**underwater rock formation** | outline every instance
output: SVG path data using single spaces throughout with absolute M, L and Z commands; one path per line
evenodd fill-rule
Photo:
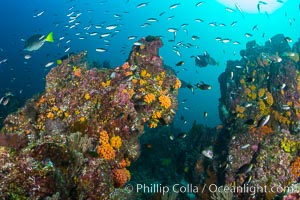
M 35 98 L 28 100 L 25 106 L 17 112 L 10 115 L 5 119 L 0 135 L 0 199 L 41 199 L 58 197 L 62 199 L 122 199 L 134 199 L 129 191 L 121 189 L 130 178 L 130 173 L 127 169 L 131 162 L 138 158 L 140 149 L 138 138 L 144 131 L 144 123 L 153 128 L 159 124 L 164 125 L 171 123 L 177 108 L 177 93 L 181 83 L 174 74 L 167 73 L 163 68 L 163 63 L 158 53 L 158 49 L 162 46 L 162 41 L 157 37 L 149 36 L 138 41 L 141 45 L 133 46 L 127 62 L 113 69 L 90 69 L 85 59 L 87 52 L 82 52 L 64 60 L 61 64 L 50 71 L 46 78 L 46 88 L 44 93 Z
M 246 49 L 241 51 L 242 60 L 228 61 L 225 72 L 221 74 L 219 78 L 221 93 L 220 103 L 219 107 L 221 119 L 230 133 L 231 138 L 229 143 L 225 179 L 225 183 L 228 185 L 234 184 L 238 186 L 265 186 L 269 189 L 276 186 L 285 187 L 298 181 L 300 176 L 299 169 L 295 169 L 299 162 L 300 138 L 300 90 L 299 43 L 295 43 L 292 50 L 282 33 L 273 37 L 262 46 L 257 45 L 255 41 L 248 42 Z M 255 198 L 262 198 L 269 199 L 277 195 L 282 195 L 285 191 L 273 192 L 259 193 L 255 194 Z M 248 198 L 250 194 L 235 194 L 241 197 Z

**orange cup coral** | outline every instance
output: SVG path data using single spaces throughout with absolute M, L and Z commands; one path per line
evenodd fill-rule
M 125 168 L 127 165 L 127 163 L 125 159 L 122 159 L 118 164 L 118 168 Z
M 106 80 L 108 81 L 104 82 L 101 83 L 102 87 L 106 88 L 106 87 L 110 86 L 111 80 Z
M 114 151 L 113 147 L 108 144 L 101 144 L 99 147 L 98 145 L 97 152 L 101 158 L 103 158 L 107 160 L 111 160 L 115 158 L 116 154 L 115 153 L 115 149 Z
M 108 133 L 104 130 L 102 131 L 100 131 L 100 135 L 99 142 L 102 144 L 108 144 L 109 138 Z
M 261 98 L 263 97 L 266 91 L 266 89 L 264 88 L 260 88 L 258 91 L 258 97 Z
M 140 74 L 141 77 L 144 78 L 152 76 L 144 69 L 143 69 Z
M 129 175 L 128 170 L 124 169 L 113 169 L 112 172 L 113 179 L 115 187 L 119 188 L 124 186 L 129 179 L 130 179 Z
M 148 104 L 152 103 L 155 99 L 155 95 L 151 93 L 150 93 L 146 95 L 145 94 L 144 101 Z
M 237 104 L 235 111 L 239 113 L 244 113 L 245 109 L 246 108 L 238 105 Z
M 274 100 L 272 94 L 270 92 L 266 92 L 266 98 L 267 96 L 266 100 L 267 104 L 271 106 L 272 104 L 273 106 Z
M 174 89 L 179 89 L 181 86 L 181 81 L 178 79 L 177 78 L 174 86 Z
M 153 113 L 152 117 L 153 119 L 157 119 L 161 118 L 161 112 L 159 111 L 157 111 Z
M 159 98 L 159 101 L 162 107 L 166 108 L 166 109 L 170 107 L 171 105 L 171 101 L 170 97 L 169 97 L 165 95 L 161 95 Z
M 154 120 L 150 122 L 148 126 L 151 128 L 156 128 L 158 125 L 158 120 Z
M 251 85 L 250 88 L 253 92 L 254 91 L 256 90 L 256 86 L 255 85 Z
M 261 129 L 259 130 L 262 135 L 266 135 L 271 134 L 274 132 L 271 127 L 268 126 L 264 126 L 259 128 Z
M 52 119 L 54 119 L 54 114 L 52 112 L 48 112 L 47 114 L 47 118 Z
M 73 72 L 74 76 L 79 77 L 81 77 L 82 73 L 81 74 L 81 69 L 77 69 L 79 68 L 75 69 L 74 70 Z
M 263 100 L 260 100 L 259 103 L 259 108 L 261 112 L 264 112 L 266 108 L 266 106 Z
M 89 100 L 91 97 L 89 93 L 86 93 L 84 97 L 86 100 Z
M 110 145 L 115 149 L 119 149 L 120 148 L 122 144 L 122 140 L 120 136 L 114 136 L 110 138 Z
M 299 178 L 300 176 L 300 157 L 299 157 L 291 164 L 290 169 L 291 174 L 297 178 Z
M 245 88 L 244 93 L 244 94 L 249 96 L 251 94 L 251 90 L 249 88 Z
M 123 69 L 126 69 L 130 67 L 128 62 L 125 62 L 122 66 Z

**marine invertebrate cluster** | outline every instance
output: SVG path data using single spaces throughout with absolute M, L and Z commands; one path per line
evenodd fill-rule
M 265 95 L 266 91 L 266 88 L 260 88 L 258 91 L 258 97 L 261 98 Z
M 114 136 L 110 138 L 110 145 L 115 149 L 119 149 L 120 148 L 122 144 L 122 140 L 120 136 Z
M 123 187 L 125 184 L 130 178 L 130 172 L 128 170 L 124 169 L 113 169 L 112 172 L 113 179 L 114 181 L 115 187 L 120 188 L 118 187 Z
M 170 97 L 169 97 L 165 95 L 160 95 L 158 99 L 159 99 L 160 105 L 166 109 L 168 109 L 172 105 Z
M 297 157 L 296 160 L 294 160 L 289 168 L 291 173 L 294 177 L 299 178 L 300 176 L 300 157 Z
M 156 98 L 154 94 L 150 93 L 148 94 L 146 94 L 144 98 L 144 101 L 148 104 L 152 103 Z
M 153 119 L 157 119 L 161 118 L 161 111 L 157 111 L 153 113 L 152 117 Z
M 181 86 L 181 82 L 177 77 L 174 87 L 174 89 L 178 90 Z
M 112 160 L 116 157 L 116 153 L 114 149 L 116 146 L 121 144 L 121 141 L 118 141 L 118 144 L 116 140 L 121 140 L 120 138 L 116 139 L 117 138 L 113 137 L 110 139 L 110 144 L 109 141 L 109 136 L 107 132 L 105 131 L 100 131 L 100 135 L 99 140 L 100 145 L 97 148 L 97 152 L 101 158 L 103 158 L 107 160 Z
M 238 113 L 244 113 L 245 109 L 246 108 L 239 105 L 237 105 L 235 111 Z
M 294 153 L 299 149 L 299 145 L 300 143 L 286 138 L 287 137 L 284 137 L 280 144 L 281 147 L 285 152 L 290 153 Z
M 108 160 L 112 160 L 114 159 L 116 155 L 115 151 L 111 145 L 107 143 L 103 143 L 105 144 L 100 144 L 102 145 L 98 146 L 97 151 L 100 157 L 105 159 Z
M 272 94 L 271 93 L 267 91 L 266 94 L 266 101 L 269 106 L 272 106 L 274 101 L 273 98 Z

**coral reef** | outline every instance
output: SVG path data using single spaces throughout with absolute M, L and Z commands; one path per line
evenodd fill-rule
M 285 187 L 298 182 L 298 165 L 299 147 L 300 117 L 299 113 L 300 109 L 299 48 L 299 43 L 295 43 L 292 50 L 283 34 L 278 34 L 266 42 L 264 46 L 260 46 L 254 41 L 247 42 L 246 49 L 240 52 L 242 59 L 234 61 L 228 61 L 225 72 L 220 75 L 219 79 L 221 92 L 220 105 L 220 117 L 225 127 L 229 132 L 228 151 L 225 174 L 225 184 L 230 185 L 234 184 L 240 186 L 248 185 L 249 186 L 265 186 L 268 188 L 280 186 Z M 256 194 L 255 198 L 271 199 L 278 195 L 282 195 L 282 193 L 265 193 L 263 194 Z M 243 198 L 251 198 L 246 194 L 235 194 L 236 197 Z
M 71 56 L 49 72 L 46 78 L 46 88 L 44 93 L 27 101 L 26 105 L 15 113 L 9 115 L 5 120 L 0 135 L 0 177 L 0 199 L 45 199 L 57 196 L 62 199 L 121 199 L 121 195 L 133 196 L 122 188 L 130 178 L 130 173 L 128 169 L 130 163 L 138 158 L 140 149 L 138 138 L 144 131 L 144 124 L 149 124 L 153 127 L 169 124 L 173 119 L 177 106 L 177 95 L 180 84 L 175 75 L 165 71 L 157 50 L 162 46 L 162 41 L 157 37 L 150 37 L 143 38 L 139 41 L 142 45 L 134 45 L 126 63 L 115 68 L 103 69 L 89 68 L 86 58 L 87 52 L 83 52 Z

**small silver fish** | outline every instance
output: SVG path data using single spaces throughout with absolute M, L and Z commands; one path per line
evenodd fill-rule
M 69 47 L 64 51 L 67 52 L 70 50 L 70 47 Z
M 235 12 L 235 10 L 231 8 L 227 7 L 224 9 L 229 12 Z
M 247 108 L 252 106 L 252 104 L 250 103 L 248 103 L 244 106 Z
M 237 21 L 233 21 L 230 25 L 233 27 L 234 26 L 237 24 Z
M 177 3 L 172 5 L 168 8 L 171 9 L 175 9 L 178 5 L 179 7 L 180 3 Z
M 159 20 L 155 18 L 148 18 L 147 21 L 150 22 L 157 22 Z
M 92 36 L 95 36 L 99 33 L 97 32 L 93 32 L 88 35 Z
M 243 12 L 243 11 L 238 3 L 235 3 L 235 6 L 242 16 L 244 18 L 245 18 Z
M 6 106 L 8 104 L 10 99 L 8 98 L 7 98 L 3 101 L 3 105 Z
M 133 44 L 137 46 L 141 46 L 145 44 L 144 43 L 138 42 L 134 42 Z
M 111 30 L 112 30 L 118 27 L 117 25 L 110 25 L 108 26 L 104 29 Z
M 250 147 L 250 144 L 246 144 L 242 146 L 241 145 L 241 149 L 248 149 L 246 148 Z
M 213 151 L 209 148 L 207 149 L 202 151 L 201 154 L 206 157 L 210 159 L 213 159 L 214 153 L 213 155 Z
M 111 35 L 110 33 L 103 33 L 105 34 L 101 34 L 100 37 L 101 38 L 107 37 Z
M 280 107 L 284 110 L 290 110 L 290 106 L 288 105 L 283 105 Z
M 258 127 L 262 127 L 266 125 L 269 121 L 270 119 L 270 115 L 268 115 L 263 117 L 262 117 L 258 123 Z
M 48 62 L 45 66 L 46 68 L 51 66 L 55 63 L 53 62 Z
M 28 54 L 23 57 L 27 60 L 31 58 L 31 56 L 32 55 Z
M 202 1 L 199 2 L 194 5 L 197 7 L 201 6 L 204 2 Z
M 172 140 L 174 140 L 174 136 L 172 135 L 169 136 L 170 140 L 174 141 Z
M 136 38 L 138 36 L 130 36 L 129 35 L 128 40 L 132 40 Z
M 177 29 L 175 28 L 169 28 L 168 31 L 169 32 L 173 33 L 177 31 Z
M 96 51 L 102 53 L 108 51 L 104 48 L 96 48 Z
M 136 8 L 139 8 L 147 6 L 150 2 L 143 2 L 145 3 L 141 3 L 136 6 Z
M 227 38 L 225 38 L 220 41 L 223 43 L 229 43 L 231 40 Z
M 0 100 L 0 104 L 2 104 L 3 101 L 5 96 L 3 96 Z
M 253 36 L 253 35 L 249 33 L 245 33 L 245 36 L 248 38 Z

